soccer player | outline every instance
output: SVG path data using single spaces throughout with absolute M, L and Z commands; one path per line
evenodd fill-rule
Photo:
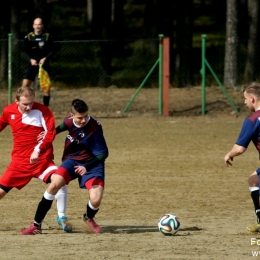
M 246 151 L 248 146 L 251 141 L 253 142 L 260 156 L 260 84 L 257 82 L 253 82 L 245 88 L 244 92 L 245 104 L 253 113 L 244 120 L 240 133 L 236 142 L 232 149 L 225 155 L 224 160 L 227 166 L 231 166 L 234 157 L 242 154 Z M 259 193 L 259 184 L 260 168 L 258 168 L 249 176 L 248 180 L 249 188 L 253 202 L 257 219 L 257 223 L 255 225 L 247 227 L 247 230 L 251 232 L 260 232 L 260 216 Z
M 46 183 L 51 182 L 52 174 L 57 170 L 57 166 L 53 162 L 54 156 L 52 143 L 55 137 L 55 124 L 54 117 L 50 109 L 45 106 L 34 101 L 35 97 L 35 92 L 33 88 L 24 86 L 17 90 L 15 102 L 5 107 L 1 116 L 0 117 L 0 132 L 9 125 L 12 129 L 13 141 L 13 146 L 11 162 L 0 178 L 0 200 L 13 188 L 21 189 L 30 182 L 31 178 L 37 178 Z M 62 185 L 56 195 L 58 214 L 57 223 L 61 225 L 64 231 L 69 232 L 71 231 L 71 227 L 67 225 L 67 218 L 65 214 L 67 203 L 67 194 L 68 194 L 66 185 Z M 40 223 L 35 222 L 30 230 L 30 234 L 36 234 L 41 233 Z M 36 140 L 41 131 L 45 131 L 45 134 L 40 142 Z
M 86 211 L 83 216 L 83 220 L 91 231 L 95 233 L 100 233 L 102 228 L 95 222 L 94 218 L 99 209 L 104 189 L 105 173 L 105 160 L 108 156 L 108 149 L 100 122 L 91 117 L 88 113 L 88 105 L 82 100 L 76 99 L 72 101 L 70 116 L 65 118 L 62 124 L 55 129 L 57 134 L 64 131 L 68 131 L 68 135 L 66 136 L 64 150 L 62 158 L 62 164 L 55 173 L 52 180 L 44 194 L 38 206 L 35 216 L 35 222 L 40 223 L 42 222 L 51 206 L 56 194 L 59 189 L 70 182 L 71 180 L 78 179 L 79 187 L 83 189 L 87 189 L 89 194 L 89 200 L 86 206 Z
M 27 34 L 24 39 L 23 48 L 23 52 L 24 56 L 27 61 L 25 72 L 23 79 L 22 86 L 30 86 L 35 79 L 39 72 L 39 65 L 41 64 L 44 70 L 50 75 L 50 65 L 49 60 L 53 55 L 54 49 L 54 45 L 52 36 L 48 33 L 43 31 L 44 27 L 43 22 L 41 18 L 36 18 L 33 23 L 33 27 L 34 31 Z M 50 88 L 48 88 L 43 90 L 43 103 L 45 106 L 49 106 L 50 98 Z

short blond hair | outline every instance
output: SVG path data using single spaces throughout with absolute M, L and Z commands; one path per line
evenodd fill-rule
M 35 92 L 34 88 L 27 86 L 21 86 L 23 87 L 19 87 L 16 93 L 16 98 L 19 102 L 21 96 L 28 97 L 33 97 L 31 96 L 35 97 Z

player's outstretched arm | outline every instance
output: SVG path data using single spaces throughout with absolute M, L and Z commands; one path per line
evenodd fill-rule
M 233 161 L 233 158 L 236 156 L 238 156 L 244 153 L 244 152 L 248 149 L 244 147 L 239 145 L 235 144 L 231 150 L 232 151 L 230 151 L 225 155 L 224 160 L 227 167 L 232 165 L 231 161 Z

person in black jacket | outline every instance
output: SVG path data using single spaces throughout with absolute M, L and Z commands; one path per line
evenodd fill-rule
M 44 27 L 43 22 L 41 18 L 37 18 L 34 20 L 33 27 L 34 31 L 27 34 L 24 39 L 23 48 L 23 54 L 27 61 L 25 72 L 23 79 L 22 86 L 30 86 L 33 81 L 34 81 L 36 76 L 38 76 L 39 70 L 39 65 L 42 65 L 43 69 L 50 75 L 50 65 L 49 61 L 53 54 L 54 50 L 54 46 L 53 37 L 48 33 L 43 31 Z M 45 106 L 49 106 L 50 98 L 50 88 L 43 90 L 43 103 Z

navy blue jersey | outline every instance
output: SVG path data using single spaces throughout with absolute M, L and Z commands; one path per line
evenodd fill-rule
M 258 110 L 246 118 L 243 123 L 241 131 L 238 138 L 236 142 L 236 144 L 244 147 L 247 148 L 251 140 L 253 142 L 255 146 L 259 153 L 260 153 L 260 110 Z
M 62 158 L 62 162 L 66 159 L 72 159 L 82 163 L 86 163 L 90 161 L 97 156 L 108 153 L 108 148 L 103 134 L 103 130 L 101 124 L 96 120 L 89 115 L 87 124 L 83 127 L 77 127 L 74 123 L 72 117 L 66 117 L 63 123 L 69 132 L 70 133 L 66 136 L 64 150 Z

